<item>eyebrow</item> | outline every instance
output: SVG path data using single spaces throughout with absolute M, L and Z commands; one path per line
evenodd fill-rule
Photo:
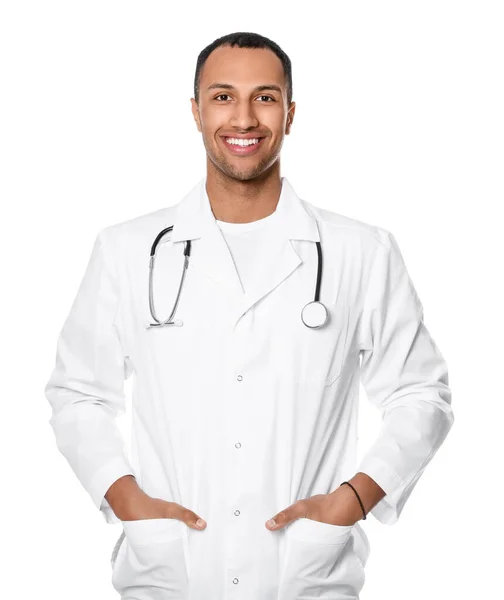
M 257 86 L 253 90 L 254 92 L 268 90 L 273 90 L 282 93 L 282 89 L 278 85 L 272 84 L 265 84 Z M 213 89 L 222 89 L 237 90 L 233 85 L 225 83 L 214 83 L 207 87 L 207 91 Z

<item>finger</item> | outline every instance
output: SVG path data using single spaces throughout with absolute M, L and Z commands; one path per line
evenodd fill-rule
M 191 527 L 198 529 L 204 529 L 206 526 L 206 522 L 198 515 L 192 511 L 188 509 L 184 509 L 183 513 L 184 517 L 183 519 L 185 523 Z
M 186 523 L 190 527 L 200 530 L 206 528 L 206 522 L 201 517 L 191 510 L 180 505 L 178 505 L 178 509 L 176 511 L 176 516 L 174 517 Z
M 278 530 L 295 520 L 303 516 L 306 512 L 305 501 L 298 501 L 289 507 L 279 512 L 271 519 L 266 522 L 266 527 L 271 530 Z

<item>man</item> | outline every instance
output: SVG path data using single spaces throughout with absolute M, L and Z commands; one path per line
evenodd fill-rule
M 104 229 L 98 234 L 82 284 L 59 337 L 56 366 L 46 387 L 57 445 L 109 524 L 121 522 L 123 530 L 112 554 L 112 583 L 123 599 L 258 600 L 357 599 L 362 588 L 370 544 L 360 522 L 370 512 L 382 523 L 394 524 L 422 473 L 454 423 L 446 364 L 423 323 L 423 309 L 391 232 L 314 206 L 298 197 L 287 178 L 280 176 L 280 150 L 295 118 L 290 60 L 277 44 L 255 33 L 235 33 L 216 40 L 198 55 L 192 111 L 207 151 L 207 175 L 176 205 Z M 384 417 L 381 432 L 356 469 L 358 381 Z M 124 379 L 133 374 L 133 443 L 128 457 L 114 418 L 124 411 Z M 304 307 L 313 302 L 320 257 L 317 242 L 321 244 L 323 262 L 320 295 L 330 318 L 320 327 L 306 326 Z M 172 224 L 174 230 L 158 239 L 151 295 L 147 254 L 159 233 Z M 168 318 L 185 272 L 173 325 L 155 326 Z

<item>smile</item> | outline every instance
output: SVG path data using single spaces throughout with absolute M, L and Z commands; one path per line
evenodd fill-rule
M 222 137 L 228 150 L 235 155 L 249 155 L 253 153 L 261 146 L 262 142 L 266 138 L 256 138 L 248 139 L 228 137 Z

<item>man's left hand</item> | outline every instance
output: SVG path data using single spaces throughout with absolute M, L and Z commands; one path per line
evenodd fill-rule
M 346 485 L 342 485 L 334 491 L 328 494 L 319 494 L 306 499 L 299 500 L 290 506 L 276 514 L 273 518 L 277 525 L 269 526 L 269 520 L 266 524 L 267 529 L 274 530 L 278 530 L 295 520 L 299 518 L 306 518 L 328 524 L 345 526 L 353 525 L 363 517 L 362 511 L 359 503 L 352 489 Z

